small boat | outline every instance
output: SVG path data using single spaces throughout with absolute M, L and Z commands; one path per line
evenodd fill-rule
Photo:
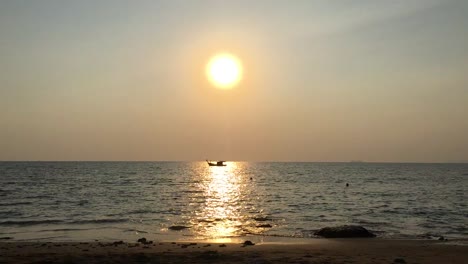
M 226 166 L 225 162 L 224 164 L 225 161 L 210 161 L 206 160 L 206 162 L 207 162 L 209 166 Z

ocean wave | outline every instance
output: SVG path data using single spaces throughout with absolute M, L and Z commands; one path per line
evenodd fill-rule
M 6 217 L 4 218 L 11 217 L 17 217 L 22 215 L 22 213 L 16 210 L 15 211 L 9 210 L 11 211 L 0 211 L 0 217 Z
M 377 225 L 390 225 L 392 224 L 388 221 L 381 221 L 375 220 L 377 221 L 367 220 L 362 219 L 360 220 L 355 221 L 359 224 Z
M 55 232 L 72 231 L 79 231 L 88 230 L 88 229 L 72 228 L 60 228 L 56 229 L 46 229 L 36 231 L 38 232 Z
M 23 198 L 30 199 L 41 199 L 50 198 L 54 198 L 54 196 L 50 195 L 34 195 L 30 196 L 27 196 Z
M 467 233 L 468 229 L 466 226 L 455 226 L 451 228 L 456 232 L 458 232 Z
M 148 232 L 143 230 L 133 229 L 123 229 L 123 231 L 128 232 L 144 233 L 150 233 Z
M 182 193 L 202 193 L 205 191 L 201 190 L 186 190 L 182 191 Z
M 0 222 L 0 226 L 28 226 L 33 225 L 50 224 L 54 224 L 63 223 L 63 221 L 59 220 L 35 220 L 15 221 L 11 220 L 9 221 L 4 221 Z
M 13 202 L 11 203 L 0 203 L 0 207 L 3 206 L 9 206 L 24 205 L 28 205 L 33 203 L 31 202 Z
M 90 220 L 78 220 L 74 221 L 58 220 L 22 220 L 14 221 L 16 220 L 4 221 L 0 222 L 0 226 L 31 226 L 35 225 L 52 224 L 69 224 L 73 225 L 88 224 L 100 224 L 117 223 L 121 223 L 128 222 L 128 219 L 92 219 Z
M 144 209 L 140 209 L 142 210 L 137 210 L 131 211 L 127 213 L 124 214 L 144 214 L 153 213 L 156 211 Z
M 91 220 L 80 220 L 68 222 L 70 224 L 97 224 L 114 223 L 121 223 L 128 222 L 128 219 L 93 219 Z

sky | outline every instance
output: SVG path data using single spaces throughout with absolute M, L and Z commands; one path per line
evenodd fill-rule
M 359 160 L 373 162 L 468 162 L 468 15 L 468 0 L 435 0 L 277 1 L 124 1 L 0 0 L 0 160 L 191 161 L 209 159 L 249 161 L 344 161 Z M 235 88 L 228 90 L 217 89 L 207 80 L 204 71 L 209 59 L 218 52 L 228 52 L 237 56 L 243 63 L 243 79 Z

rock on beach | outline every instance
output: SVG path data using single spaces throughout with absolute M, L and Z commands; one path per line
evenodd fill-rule
M 314 233 L 314 235 L 323 237 L 328 238 L 346 238 L 369 237 L 375 237 L 376 235 L 368 231 L 368 230 L 361 226 L 349 225 L 345 225 L 341 226 L 331 227 L 326 227 L 319 230 Z

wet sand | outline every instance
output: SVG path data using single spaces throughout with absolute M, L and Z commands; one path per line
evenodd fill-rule
M 400 240 L 366 239 L 312 239 L 304 243 L 264 243 L 248 246 L 230 243 L 222 244 L 218 243 L 176 242 L 156 242 L 149 244 L 118 242 L 92 242 L 86 243 L 68 242 L 0 242 L 0 263 L 420 263 L 468 263 L 468 245 L 442 241 Z

